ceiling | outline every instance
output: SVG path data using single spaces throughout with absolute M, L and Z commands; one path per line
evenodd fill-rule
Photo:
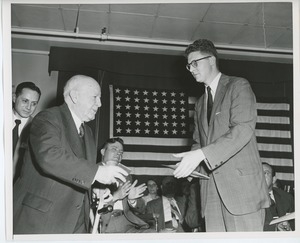
M 49 51 L 51 45 L 60 46 L 110 50 L 181 55 L 186 46 L 194 40 L 200 38 L 206 38 L 213 41 L 223 56 L 240 59 L 271 60 L 282 62 L 291 62 L 293 50 L 293 36 L 292 3 L 284 2 L 279 3 L 245 2 L 238 3 L 183 3 L 141 4 L 11 4 L 12 48 L 19 50 Z

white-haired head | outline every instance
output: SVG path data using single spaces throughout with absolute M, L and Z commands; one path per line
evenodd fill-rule
M 101 106 L 101 92 L 100 87 L 97 81 L 90 77 L 83 75 L 75 75 L 68 80 L 64 88 L 63 96 L 64 94 L 64 99 L 68 106 L 78 117 L 83 122 L 87 122 L 93 120 L 99 107 Z

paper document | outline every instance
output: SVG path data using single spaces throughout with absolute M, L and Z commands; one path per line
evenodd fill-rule
M 197 178 L 205 179 L 209 179 L 209 176 L 202 174 L 196 171 L 193 171 L 189 176 Z M 163 164 L 163 166 L 170 168 L 174 170 L 177 168 L 177 165 L 167 165 Z
M 295 219 L 295 212 L 293 212 L 278 218 L 271 221 L 269 225 L 271 225 L 276 224 L 281 222 L 290 220 Z

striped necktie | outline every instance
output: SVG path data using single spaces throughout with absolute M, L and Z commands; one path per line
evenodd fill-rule
M 182 217 L 180 213 L 181 212 L 179 212 L 174 199 L 172 198 L 169 199 L 169 200 L 171 208 L 172 222 L 174 228 L 178 228 L 178 220 L 180 224 L 181 222 L 182 224 Z

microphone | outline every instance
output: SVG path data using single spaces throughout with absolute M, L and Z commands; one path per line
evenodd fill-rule
M 100 213 L 105 214 L 109 212 L 112 212 L 113 210 L 113 206 L 112 205 L 108 205 L 108 206 L 102 208 L 97 211 L 99 215 L 100 214 L 102 214 Z

